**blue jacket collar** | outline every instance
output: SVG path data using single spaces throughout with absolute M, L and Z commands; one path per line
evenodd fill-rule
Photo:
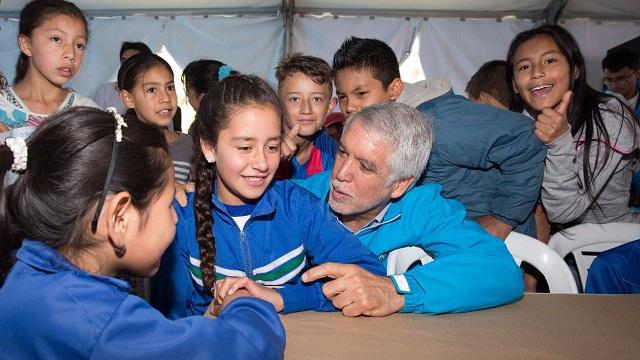
M 19 260 L 38 270 L 49 273 L 58 273 L 70 271 L 76 273 L 81 276 L 93 278 L 97 280 L 117 287 L 124 291 L 128 292 L 130 288 L 129 284 L 125 281 L 110 277 L 86 272 L 76 267 L 65 257 L 57 251 L 49 246 L 39 241 L 25 239 L 22 244 L 16 255 Z
M 250 217 L 263 216 L 271 214 L 275 211 L 277 203 L 277 197 L 275 196 L 269 191 L 276 181 L 274 180 L 265 190 L 264 194 L 262 196 L 258 201 L 254 210 Z M 217 185 L 214 185 L 214 191 L 212 194 L 212 202 L 217 211 L 223 213 L 227 216 L 231 217 L 223 203 L 219 199 L 217 195 Z

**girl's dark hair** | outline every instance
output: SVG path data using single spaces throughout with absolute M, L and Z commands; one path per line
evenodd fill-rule
M 634 115 L 630 113 L 623 103 L 616 99 L 619 104 L 618 109 L 604 104 L 615 98 L 597 91 L 590 87 L 586 81 L 586 68 L 584 58 L 574 37 L 565 29 L 557 25 L 543 25 L 536 28 L 521 32 L 511 42 L 507 57 L 507 74 L 510 81 L 514 80 L 514 54 L 523 43 L 536 37 L 547 36 L 553 40 L 567 60 L 569 64 L 570 89 L 573 93 L 567 116 L 573 137 L 580 131 L 584 136 L 583 168 L 584 186 L 593 204 L 597 201 L 599 193 L 594 195 L 593 180 L 606 165 L 610 149 L 608 147 L 605 154 L 601 154 L 597 145 L 598 138 L 609 144 L 612 136 L 606 129 L 601 112 L 610 112 L 626 121 L 637 121 Z M 595 147 L 596 159 L 594 168 L 591 168 L 589 160 L 590 153 Z M 516 100 L 522 102 L 524 106 L 531 114 L 535 113 L 522 99 L 520 95 L 516 95 Z M 623 126 L 622 129 L 635 129 L 635 126 Z M 612 134 L 616 137 L 620 134 Z
M 219 74 L 220 67 L 227 65 L 219 61 L 215 60 L 199 59 L 201 60 L 194 61 L 188 64 L 183 71 L 181 79 L 185 87 L 191 87 L 199 94 L 206 94 L 209 89 L 216 83 L 220 81 Z M 238 72 L 234 70 L 231 70 L 230 74 L 237 74 Z
M 117 83 L 118 89 L 131 92 L 140 78 L 142 76 L 149 70 L 154 67 L 159 66 L 163 67 L 168 70 L 172 77 L 174 76 L 173 72 L 168 62 L 158 55 L 151 53 L 140 53 L 131 57 L 120 66 L 117 77 Z M 129 109 L 126 114 L 130 116 L 135 116 L 135 109 Z
M 46 21 L 54 16 L 61 15 L 65 15 L 80 20 L 84 25 L 87 41 L 89 37 L 88 23 L 84 13 L 72 2 L 61 0 L 34 0 L 29 3 L 21 10 L 19 24 L 19 34 L 24 36 L 31 37 L 33 30 L 39 27 Z M 29 57 L 25 54 L 21 52 L 16 65 L 16 76 L 14 82 L 16 84 L 23 80 L 27 73 L 29 66 Z
M 120 50 L 119 56 L 119 60 L 121 59 L 125 51 L 130 50 L 136 50 L 140 53 L 142 53 L 151 54 L 152 52 L 150 48 L 145 43 L 141 42 L 132 42 L 126 41 L 122 43 Z
M 256 76 L 236 74 L 228 77 L 213 85 L 203 98 L 201 105 L 196 115 L 196 134 L 194 138 L 195 146 L 198 150 L 195 163 L 195 192 L 196 236 L 200 248 L 201 262 L 204 290 L 209 293 L 215 283 L 215 240 L 213 234 L 212 195 L 216 178 L 216 169 L 215 164 L 209 163 L 205 158 L 201 148 L 201 141 L 216 147 L 220 132 L 227 127 L 233 114 L 247 107 L 264 106 L 271 106 L 282 114 L 277 94 L 264 80 Z
M 18 247 L 21 240 L 27 238 L 41 241 L 68 256 L 72 256 L 95 245 L 91 240 L 89 225 L 106 179 L 115 139 L 115 120 L 113 115 L 98 109 L 86 107 L 75 107 L 51 116 L 27 139 L 28 153 L 27 169 L 0 196 L 0 236 L 2 267 L 0 278 L 4 278 L 12 261 L 12 252 Z M 109 192 L 130 192 L 133 206 L 144 214 L 151 201 L 158 195 L 170 180 L 167 171 L 172 165 L 163 136 L 153 127 L 132 118 L 125 118 L 128 125 L 122 132 L 122 142 L 118 143 L 118 153 L 113 174 L 109 187 Z M 0 145 L 0 181 L 13 162 L 12 152 L 4 145 Z

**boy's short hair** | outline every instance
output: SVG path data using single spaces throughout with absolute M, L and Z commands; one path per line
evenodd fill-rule
M 352 37 L 345 40 L 335 54 L 333 58 L 333 66 L 334 76 L 337 71 L 345 69 L 352 69 L 357 71 L 366 70 L 371 71 L 373 77 L 382 83 L 385 88 L 389 86 L 393 80 L 400 77 L 399 64 L 396 56 L 392 49 L 383 41 L 376 39 L 367 39 Z
M 326 85 L 329 91 L 329 95 L 330 97 L 333 91 L 332 80 L 332 72 L 328 63 L 324 60 L 315 56 L 305 55 L 299 53 L 295 53 L 288 57 L 283 58 L 276 67 L 276 77 L 278 81 L 278 90 L 286 78 L 294 73 L 299 72 L 312 79 L 317 85 Z
M 607 69 L 611 72 L 616 72 L 620 70 L 625 67 L 627 67 L 632 70 L 637 70 L 639 67 L 639 58 L 638 54 L 626 48 L 621 48 L 608 52 L 602 62 L 602 68 L 603 70 Z
M 493 60 L 483 64 L 471 78 L 466 86 L 465 90 L 470 99 L 479 99 L 481 92 L 485 92 L 493 97 L 508 108 L 511 106 L 513 94 L 509 83 L 507 79 L 507 62 L 503 60 Z

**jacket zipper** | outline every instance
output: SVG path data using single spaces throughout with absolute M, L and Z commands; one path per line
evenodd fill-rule
M 240 244 L 243 255 L 243 257 L 245 268 L 245 273 L 252 281 L 254 277 L 253 272 L 252 265 L 249 248 L 249 245 L 245 237 L 244 230 L 240 230 Z M 248 221 L 245 224 L 244 228 L 246 228 Z

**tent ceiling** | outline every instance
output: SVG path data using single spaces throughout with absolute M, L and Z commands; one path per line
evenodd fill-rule
M 540 14 L 551 2 L 561 0 L 397 0 L 392 2 L 384 0 L 289 0 L 284 2 L 292 5 L 293 12 L 308 13 L 359 14 L 377 15 L 432 16 L 498 17 L 512 14 L 521 17 L 533 17 Z M 282 6 L 283 0 L 192 0 L 185 1 L 161 0 L 74 0 L 76 4 L 91 15 L 169 14 L 207 13 L 216 13 L 225 14 L 234 12 L 245 13 L 272 13 Z M 598 19 L 640 20 L 640 6 L 637 0 L 568 0 L 562 14 L 562 18 L 584 17 Z M 0 15 L 15 16 L 29 0 L 0 0 Z

